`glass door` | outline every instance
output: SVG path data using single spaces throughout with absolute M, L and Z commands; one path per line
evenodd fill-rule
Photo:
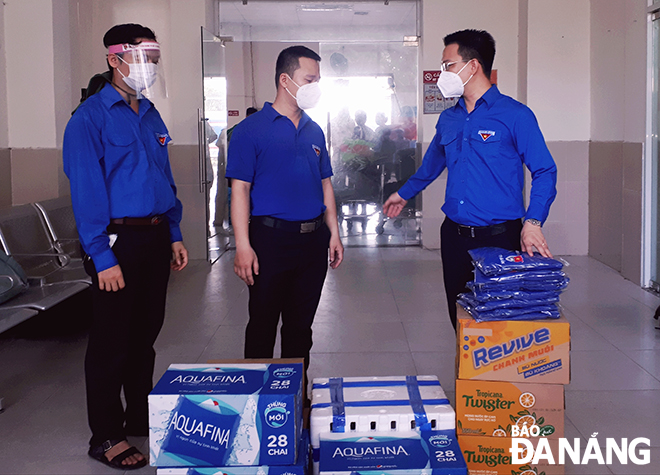
M 227 78 L 225 70 L 225 46 L 223 40 L 202 27 L 201 32 L 202 39 L 203 103 L 203 107 L 199 112 L 198 128 L 200 149 L 200 192 L 205 194 L 206 212 L 206 229 L 208 245 L 208 256 L 211 263 L 215 262 L 231 245 L 232 236 L 230 231 L 228 209 L 228 189 L 225 177 L 226 157 L 227 98 Z
M 308 114 L 323 128 L 326 135 L 334 173 L 333 180 L 342 237 L 346 245 L 397 245 L 420 244 L 419 214 L 416 200 L 412 199 L 398 218 L 390 220 L 382 212 L 382 203 L 393 193 L 399 189 L 416 170 L 417 116 L 417 48 L 405 46 L 400 42 L 350 43 L 321 42 L 319 46 L 323 96 L 322 103 Z
M 333 180 L 343 241 L 346 246 L 419 245 L 421 241 L 421 204 L 413 199 L 398 219 L 387 219 L 382 212 L 382 203 L 411 176 L 420 162 L 417 139 L 418 69 L 418 4 L 417 0 L 377 1 L 274 1 L 244 2 L 240 0 L 220 0 L 219 5 L 219 35 L 233 37 L 234 42 L 226 44 L 231 66 L 228 71 L 229 127 L 244 118 L 243 112 L 249 106 L 261 108 L 265 101 L 273 102 L 276 93 L 274 81 L 275 59 L 281 50 L 293 44 L 304 44 L 320 54 L 322 100 L 319 106 L 306 112 L 324 130 L 334 172 Z
M 660 194 L 658 188 L 660 184 L 660 163 L 658 137 L 658 132 L 660 108 L 660 98 L 658 92 L 660 69 L 660 14 L 656 13 L 653 17 L 652 28 L 652 57 L 653 69 L 651 91 L 652 89 L 652 105 L 650 141 L 651 152 L 650 179 L 650 204 L 650 231 L 647 235 L 649 239 L 650 257 L 650 279 L 649 284 L 655 291 L 660 291 L 660 249 L 659 240 Z

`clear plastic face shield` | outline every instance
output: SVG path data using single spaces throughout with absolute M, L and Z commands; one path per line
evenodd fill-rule
M 157 97 L 163 98 L 167 97 L 162 65 L 159 43 L 152 41 L 144 41 L 136 45 L 127 44 L 111 45 L 108 49 L 108 54 L 116 54 L 120 62 L 129 67 L 126 75 L 126 67 L 119 67 L 118 71 L 126 85 L 136 93 L 138 99 L 145 97 L 151 100 Z M 125 86 L 119 83 L 119 87 Z

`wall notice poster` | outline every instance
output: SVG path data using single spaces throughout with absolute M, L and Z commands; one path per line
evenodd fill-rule
M 423 110 L 424 114 L 440 114 L 445 108 L 445 100 L 436 84 L 441 71 L 437 70 L 438 71 L 423 71 L 423 89 L 424 105 Z
M 432 70 L 430 71 L 423 71 L 424 114 L 438 114 L 445 110 L 454 106 L 458 100 L 458 98 L 444 98 L 437 85 L 437 81 L 441 71 L 439 70 Z M 491 84 L 497 84 L 497 70 L 491 70 Z

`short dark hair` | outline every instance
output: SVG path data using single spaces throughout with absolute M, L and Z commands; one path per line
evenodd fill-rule
M 254 107 L 248 107 L 246 110 L 246 117 L 251 115 L 259 111 L 258 110 L 258 109 Z
M 151 29 L 138 24 L 129 23 L 114 26 L 106 32 L 103 38 L 104 47 L 107 48 L 112 45 L 125 44 L 138 44 L 137 39 L 140 38 L 145 38 L 156 41 L 156 37 L 154 32 Z M 112 69 L 108 62 L 108 66 L 111 71 Z
M 466 29 L 452 33 L 444 37 L 444 45 L 447 46 L 454 44 L 458 44 L 458 52 L 465 61 L 475 59 L 479 61 L 486 76 L 490 79 L 495 53 L 495 41 L 489 33 L 483 30 Z
M 285 73 L 291 78 L 296 70 L 300 68 L 299 58 L 304 57 L 320 62 L 322 58 L 314 51 L 302 45 L 295 45 L 287 48 L 281 51 L 277 59 L 276 66 L 276 75 L 275 79 L 276 83 L 276 89 L 279 85 L 279 78 L 281 74 Z

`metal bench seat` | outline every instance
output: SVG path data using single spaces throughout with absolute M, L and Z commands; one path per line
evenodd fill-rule
M 90 287 L 88 284 L 80 282 L 63 282 L 61 283 L 49 284 L 41 286 L 31 285 L 28 290 L 0 305 L 0 311 L 20 309 L 32 309 L 40 311 L 45 311 L 51 308 L 70 297 Z M 0 323 L 0 332 L 4 331 Z
M 45 285 L 66 282 L 78 282 L 91 284 L 91 279 L 84 270 L 81 260 L 72 260 L 70 256 L 59 251 L 52 240 L 36 208 L 28 204 L 0 210 L 0 244 L 8 255 L 12 255 L 26 273 L 31 285 Z
M 0 333 L 1 333 L 38 314 L 37 310 L 30 308 L 5 308 L 1 305 L 0 310 Z
M 70 196 L 61 197 L 34 203 L 33 205 L 38 211 L 56 249 L 70 256 L 74 259 L 82 259 L 81 250 L 77 228 L 71 200 Z

